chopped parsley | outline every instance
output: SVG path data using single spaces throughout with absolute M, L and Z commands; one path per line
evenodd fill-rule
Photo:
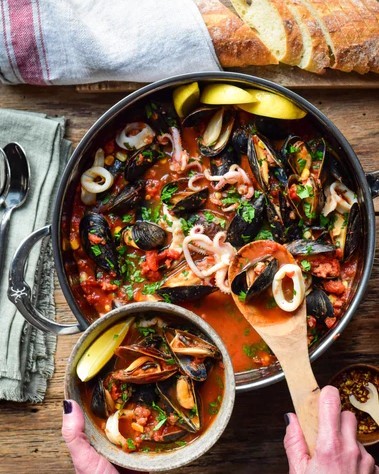
M 268 230 L 260 230 L 254 239 L 255 241 L 258 240 L 274 240 L 274 238 L 272 232 Z
M 298 184 L 296 187 L 296 193 L 300 199 L 305 199 L 311 197 L 313 197 L 313 189 L 311 185 L 305 185 Z
M 133 298 L 134 293 L 133 289 L 131 285 L 123 285 L 122 288 L 123 293 L 127 296 L 129 300 L 132 300 Z
M 91 250 L 95 256 L 97 256 L 101 255 L 102 251 L 101 253 L 101 247 L 100 249 L 99 245 L 92 245 L 91 248 Z
M 130 223 L 133 219 L 133 215 L 127 214 L 126 214 L 122 216 L 122 222 L 125 223 Z
M 251 203 L 246 201 L 242 200 L 239 206 L 237 211 L 240 216 L 245 222 L 250 223 L 252 222 L 255 216 L 255 209 Z
M 141 211 L 142 219 L 145 221 L 156 223 L 159 221 L 160 215 L 160 209 L 159 207 L 149 208 L 145 207 L 141 207 Z
M 330 221 L 329 217 L 325 216 L 322 214 L 320 214 L 320 226 L 323 227 L 328 228 L 330 223 Z
M 137 449 L 136 448 L 134 441 L 130 438 L 127 438 L 127 443 L 128 449 L 133 450 Z
M 177 440 L 179 441 L 175 441 L 175 444 L 180 447 L 182 447 L 186 445 L 188 443 L 185 441 Z
M 158 422 L 156 426 L 154 427 L 153 431 L 157 431 L 160 428 L 165 424 L 168 418 L 168 417 L 165 411 L 154 402 L 152 402 L 152 408 L 158 412 L 157 420 Z
M 155 334 L 155 329 L 150 327 L 146 327 L 138 326 L 137 328 L 139 332 L 142 336 L 146 337 L 151 334 Z
M 246 292 L 241 290 L 238 296 L 238 297 L 241 302 L 245 302 L 246 300 L 247 293 Z
M 162 190 L 161 197 L 162 202 L 166 204 L 166 205 L 170 207 L 170 201 L 174 193 L 179 189 L 177 184 L 168 183 Z
M 222 399 L 221 395 L 218 395 L 215 401 L 209 403 L 208 410 L 209 414 L 212 415 L 216 415 L 219 411 L 221 405 Z
M 304 212 L 307 218 L 310 219 L 314 219 L 316 216 L 315 212 L 312 212 L 312 206 L 310 203 L 306 202 L 304 202 L 303 205 Z
M 145 284 L 142 291 L 142 294 L 147 295 L 151 295 L 156 293 L 156 292 L 161 286 L 163 282 L 161 281 L 157 281 L 159 282 L 154 282 L 149 284 Z
M 293 153 L 298 153 L 300 150 L 300 148 L 293 145 L 290 145 L 288 149 L 288 152 L 292 154 Z
M 304 272 L 309 272 L 311 269 L 311 265 L 309 261 L 307 260 L 303 260 L 299 263 L 301 263 L 301 267 Z

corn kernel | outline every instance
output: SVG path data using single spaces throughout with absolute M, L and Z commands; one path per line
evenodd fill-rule
M 145 197 L 146 200 L 150 200 L 151 199 L 151 195 L 147 194 Z
M 115 159 L 113 155 L 108 155 L 107 157 L 106 155 L 105 161 L 104 159 L 105 164 L 109 166 L 113 164 Z
M 80 247 L 80 243 L 78 239 L 77 238 L 73 238 L 75 239 L 70 240 L 70 244 L 72 249 L 75 250 L 76 250 Z
M 138 432 L 143 433 L 144 431 L 144 427 L 141 425 L 135 422 L 132 422 L 131 425 L 132 429 Z
M 126 153 L 122 152 L 121 153 L 120 151 L 116 153 L 116 157 L 119 161 L 124 162 L 125 162 L 127 157 Z

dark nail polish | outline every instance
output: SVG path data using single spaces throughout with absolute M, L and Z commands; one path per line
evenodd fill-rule
M 72 411 L 72 405 L 71 401 L 67 400 L 63 400 L 63 408 L 64 414 L 70 414 Z
M 288 414 L 284 414 L 284 419 L 286 426 L 288 426 L 290 422 L 290 418 Z

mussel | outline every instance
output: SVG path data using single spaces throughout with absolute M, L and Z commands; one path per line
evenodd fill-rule
M 240 161 L 232 146 L 227 146 L 219 155 L 212 157 L 210 161 L 211 167 L 211 172 L 212 176 L 222 176 L 228 172 L 230 168 L 233 164 L 239 164 Z
M 142 148 L 129 157 L 127 161 L 124 173 L 125 179 L 131 182 L 135 181 L 144 175 L 146 171 L 154 165 L 158 160 L 160 158 L 164 156 L 163 152 L 155 145 L 149 145 L 143 148 Z
M 110 415 L 116 411 L 115 403 L 108 390 L 104 386 L 103 380 L 99 377 L 95 382 L 95 386 L 92 394 L 91 403 L 91 409 L 94 414 L 98 417 L 103 419 L 107 419 Z
M 219 154 L 227 145 L 232 132 L 235 118 L 235 112 L 233 108 L 227 107 L 209 108 L 211 107 L 203 107 L 194 111 L 183 120 L 183 127 L 190 127 L 202 124 L 206 122 L 205 127 L 198 141 L 199 150 L 202 155 L 211 157 Z
M 249 127 L 239 127 L 233 132 L 232 139 L 231 138 L 232 145 L 236 153 L 239 157 L 243 154 L 247 155 L 247 152 L 249 137 L 252 132 L 251 128 Z
M 205 363 L 205 359 L 210 358 L 220 358 L 220 353 L 217 347 L 200 337 L 190 332 L 174 328 L 167 327 L 164 331 L 165 336 L 168 344 L 177 361 L 181 371 L 189 377 L 196 381 L 204 381 L 207 377 L 207 368 Z
M 148 221 L 138 221 L 130 228 L 126 229 L 123 233 L 123 239 L 126 245 L 132 246 L 144 250 L 148 250 L 159 249 L 163 247 L 166 241 L 167 235 L 166 231 L 156 224 Z
M 327 317 L 334 317 L 334 312 L 333 305 L 325 292 L 319 289 L 313 289 L 306 297 L 306 302 L 307 314 L 315 317 L 316 319 L 323 320 Z
M 288 186 L 287 191 L 288 197 L 299 217 L 307 224 L 312 224 L 318 217 L 324 203 L 324 195 L 318 181 L 311 175 L 304 179 L 296 175 L 291 175 L 288 180 Z
M 299 136 L 290 135 L 285 142 L 281 150 L 281 154 L 284 161 L 295 175 L 297 175 L 304 180 L 311 176 L 315 179 L 319 179 L 323 168 L 326 150 L 326 142 L 322 139 L 315 139 L 307 143 L 305 143 Z
M 176 214 L 193 211 L 198 209 L 204 205 L 209 195 L 209 190 L 207 186 L 197 191 L 190 190 L 188 187 L 188 178 L 181 178 L 179 179 L 168 183 L 162 188 L 161 195 L 161 199 L 164 204 L 166 204 L 170 211 Z
M 102 215 L 92 212 L 88 212 L 82 219 L 80 223 L 80 234 L 82 243 L 85 250 L 89 257 L 100 267 L 108 272 L 113 271 L 118 272 L 117 252 L 115 246 L 107 220 Z
M 157 334 L 150 334 L 137 342 L 127 346 L 120 346 L 116 349 L 115 354 L 119 357 L 126 358 L 132 354 L 139 354 L 152 357 L 156 359 L 167 360 L 172 359 L 172 354 L 167 350 L 167 346 L 163 337 Z
M 147 119 L 151 126 L 161 134 L 169 132 L 172 127 L 178 128 L 178 118 L 175 110 L 171 102 L 162 102 L 150 101 L 145 107 Z
M 341 251 L 343 260 L 349 259 L 358 246 L 361 233 L 361 220 L 358 203 L 355 202 L 350 209 L 350 211 L 343 214 L 335 211 L 332 215 L 332 223 L 330 227 L 330 233 L 333 244 Z
M 320 241 L 314 240 L 299 239 L 290 243 L 286 245 L 287 250 L 294 256 L 308 256 L 327 253 L 333 252 L 337 249 L 334 245 Z
M 195 433 L 201 429 L 201 422 L 199 414 L 199 407 L 195 388 L 192 379 L 184 375 L 180 375 L 161 382 L 157 383 L 157 390 L 162 398 L 174 411 L 178 416 L 181 421 L 180 426 L 186 430 Z
M 227 222 L 223 214 L 217 211 L 213 210 L 206 209 L 202 209 L 194 213 L 182 216 L 190 226 L 199 225 L 203 226 L 204 230 L 204 234 L 213 239 L 218 232 L 225 230 Z
M 271 284 L 275 274 L 278 270 L 279 266 L 277 259 L 270 255 L 262 258 L 257 261 L 249 262 L 233 280 L 231 284 L 231 288 L 232 292 L 240 297 L 242 301 L 247 302 L 267 289 Z
M 111 197 L 108 202 L 102 204 L 99 208 L 99 212 L 108 212 L 115 213 L 121 215 L 136 207 L 136 205 L 140 203 L 144 197 L 145 193 L 145 188 L 146 182 L 142 180 L 135 181 L 137 182 L 127 184 L 118 194 Z
M 116 371 L 112 373 L 112 378 L 119 381 L 137 384 L 143 384 L 156 382 L 171 377 L 177 370 L 176 365 L 166 365 L 163 361 L 147 356 L 141 356 L 133 361 L 127 368 Z
M 240 206 L 230 224 L 227 231 L 227 236 L 226 240 L 236 247 L 240 247 L 254 240 L 256 236 L 261 229 L 265 215 L 266 207 L 266 200 L 264 194 L 262 194 L 253 201 Z
M 174 272 L 169 275 L 162 287 L 157 290 L 156 293 L 167 301 L 174 303 L 178 303 L 188 301 L 192 301 L 206 296 L 219 289 L 214 286 L 204 284 L 202 280 L 192 272 L 192 270 L 186 265 L 181 265 L 176 268 Z

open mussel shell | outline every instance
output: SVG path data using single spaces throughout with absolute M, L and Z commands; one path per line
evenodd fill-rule
M 299 175 L 291 175 L 288 180 L 287 194 L 289 200 L 292 204 L 298 215 L 307 225 L 311 225 L 318 217 L 324 203 L 325 198 L 321 187 L 318 181 L 311 176 L 303 180 Z
M 254 209 L 254 217 L 251 219 L 245 218 L 237 211 L 228 228 L 226 240 L 236 247 L 240 247 L 254 240 L 256 236 L 261 229 L 266 213 L 266 200 L 264 194 L 262 194 L 250 203 Z
M 101 215 L 93 212 L 89 212 L 82 218 L 79 226 L 81 239 L 84 248 L 89 257 L 100 267 L 108 272 L 113 271 L 118 272 L 117 254 L 116 249 L 107 220 Z
M 100 212 L 109 212 L 121 215 L 136 207 L 136 205 L 140 203 L 144 197 L 145 193 L 145 181 L 141 180 L 128 184 L 116 195 L 110 198 L 108 202 L 102 205 L 99 209 Z
M 217 287 L 209 285 L 204 285 L 202 280 L 196 275 L 192 271 L 187 265 L 179 265 L 167 278 L 163 286 L 156 291 L 157 294 L 166 300 L 174 304 L 187 301 L 192 301 L 206 296 L 219 289 Z
M 170 211 L 176 214 L 180 214 L 193 211 L 198 209 L 204 205 L 209 195 L 209 190 L 207 186 L 198 191 L 194 191 L 188 188 L 188 178 L 181 178 L 179 179 L 168 183 L 162 188 L 161 195 L 161 199 L 164 204 L 166 204 Z
M 152 334 L 147 336 L 135 343 L 127 346 L 119 346 L 115 352 L 116 356 L 126 359 L 132 354 L 135 355 L 137 354 L 152 357 L 156 359 L 167 360 L 171 359 L 172 355 L 167 348 L 167 346 L 163 337 L 157 334 Z
M 165 245 L 167 234 L 165 230 L 156 224 L 148 221 L 137 221 L 132 227 L 123 232 L 123 238 L 126 245 L 130 245 L 137 248 L 144 250 L 148 250 L 159 249 Z
M 348 213 L 342 214 L 335 212 L 332 215 L 333 222 L 330 233 L 334 245 L 341 250 L 343 260 L 348 260 L 357 248 L 358 247 L 361 234 L 362 223 L 358 203 L 354 203 Z
M 314 255 L 328 253 L 333 252 L 337 249 L 334 245 L 315 240 L 300 239 L 290 243 L 286 245 L 287 250 L 294 256 L 310 256 Z
M 275 275 L 279 268 L 279 264 L 277 259 L 270 255 L 257 261 L 248 263 L 242 270 L 233 280 L 231 284 L 231 291 L 238 296 L 240 295 L 244 295 L 244 301 L 247 302 L 267 289 L 271 285 Z
M 243 154 L 246 155 L 247 153 L 249 137 L 252 132 L 250 128 L 251 127 L 238 127 L 233 133 L 231 141 L 233 147 L 236 153 L 239 157 Z
M 107 419 L 110 415 L 116 411 L 115 404 L 108 390 L 105 389 L 103 381 L 101 378 L 97 378 L 95 382 L 95 386 L 92 394 L 91 403 L 91 410 L 95 416 L 103 419 Z
M 157 382 L 171 377 L 177 370 L 177 365 L 172 365 L 168 366 L 161 363 L 164 362 L 148 356 L 141 356 L 132 362 L 127 368 L 116 371 L 112 373 L 112 378 L 119 381 L 138 384 L 143 384 Z
M 280 207 L 275 206 L 271 200 L 267 198 L 266 201 L 266 209 L 267 219 L 270 225 L 270 230 L 273 236 L 275 241 L 281 243 L 285 241 L 285 233 L 286 229 L 280 212 Z
M 266 138 L 257 134 L 253 134 L 249 137 L 247 154 L 250 166 L 253 173 L 260 186 L 263 191 L 270 191 L 270 179 L 272 174 L 279 168 L 283 168 L 281 161 L 275 151 L 268 142 Z
M 227 146 L 221 153 L 215 156 L 210 159 L 211 171 L 212 176 L 222 176 L 228 172 L 230 168 L 233 164 L 240 164 L 239 156 L 235 152 L 233 146 Z
M 218 108 L 211 106 L 203 106 L 196 109 L 186 116 L 182 121 L 182 126 L 186 128 L 189 127 L 196 127 L 205 122 L 207 123 L 214 114 Z
M 193 381 L 190 377 L 183 375 L 172 377 L 170 379 L 157 383 L 157 390 L 162 398 L 174 411 L 174 413 L 178 415 L 181 421 L 180 426 L 187 431 L 195 433 L 201 429 L 201 422 L 199 414 L 199 407 L 196 392 Z
M 319 289 L 315 289 L 306 296 L 306 304 L 307 314 L 315 317 L 316 319 L 323 320 L 327 317 L 334 317 L 334 312 L 333 305 L 325 292 Z
M 171 127 L 177 127 L 179 120 L 174 107 L 171 102 L 164 102 L 150 101 L 145 107 L 147 119 L 149 123 L 153 128 L 161 133 L 169 133 Z
M 162 153 L 157 146 L 148 145 L 141 149 L 140 149 L 130 156 L 127 160 L 125 169 L 124 174 L 126 181 L 133 182 L 142 177 L 148 169 L 152 167 L 156 163 L 161 156 L 162 158 Z
M 205 340 L 201 337 L 187 331 L 174 328 L 166 327 L 164 333 L 168 344 L 182 372 L 194 380 L 200 382 L 206 380 L 207 376 L 207 368 L 205 363 L 205 359 L 210 358 L 220 358 L 220 353 L 217 347 Z
M 200 153 L 205 156 L 212 157 L 217 155 L 225 148 L 229 141 L 233 128 L 235 117 L 235 113 L 234 109 L 226 107 L 222 107 L 216 109 L 209 120 L 201 136 L 198 141 L 198 145 Z

